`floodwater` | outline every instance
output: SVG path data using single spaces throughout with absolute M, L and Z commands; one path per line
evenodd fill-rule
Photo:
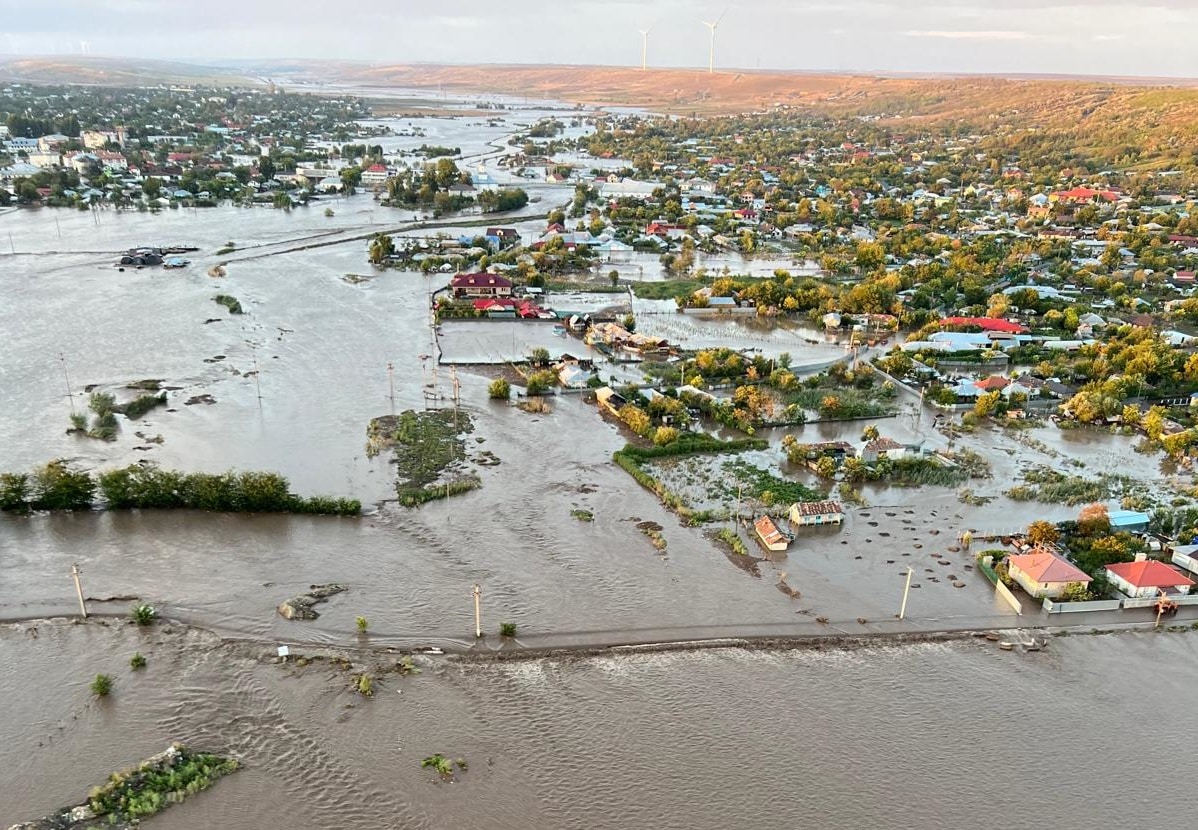
M 1047 813 L 1061 830 L 1116 826 L 1127 813 L 1152 826 L 1186 826 L 1191 809 L 1184 780 L 1141 772 L 1163 758 L 1185 759 L 1198 716 L 1176 693 L 1198 684 L 1198 641 L 1192 633 L 1057 637 L 1043 653 L 1018 655 L 978 641 L 829 651 L 717 651 L 481 663 L 447 658 L 419 658 L 424 673 L 404 678 L 358 661 L 350 672 L 324 663 L 277 665 L 270 649 L 221 644 L 208 635 L 165 627 L 42 625 L 0 628 L 0 688 L 7 712 L 0 724 L 0 823 L 33 818 L 83 798 L 91 785 L 176 741 L 237 756 L 245 768 L 167 813 L 153 825 L 189 830 L 211 827 L 378 828 L 551 828 L 906 827 L 948 830 L 964 827 L 1041 828 Z M 468 762 L 452 784 L 419 766 L 433 752 Z M 91 700 L 86 683 L 98 671 L 117 676 L 109 699 Z M 352 673 L 365 670 L 376 676 L 375 697 L 366 700 L 351 689 Z M 148 668 L 134 674 L 125 667 L 134 650 L 147 656 Z M 1145 719 L 1165 716 L 1170 729 L 1144 728 Z
M 970 826 L 980 814 L 1010 826 L 1037 826 L 1043 811 L 1011 809 L 1013 792 L 1035 791 L 1061 827 L 1102 825 L 1123 778 L 1101 749 L 1131 766 L 1181 754 L 1187 708 L 1177 730 L 1143 732 L 1124 700 L 1158 711 L 1193 681 L 1193 639 L 1126 637 L 1069 640 L 1026 660 L 963 644 L 827 654 L 742 652 L 489 664 L 438 662 L 419 678 L 386 681 L 375 701 L 360 701 L 337 670 L 314 666 L 296 676 L 258 659 L 276 641 L 311 647 L 355 644 L 354 617 L 369 618 L 372 642 L 398 646 L 469 643 L 473 620 L 469 586 L 482 584 L 486 630 L 514 621 L 528 643 L 567 644 L 707 636 L 732 627 L 764 633 L 853 633 L 1017 624 L 951 543 L 962 529 L 1013 529 L 1039 517 L 1068 518 L 1076 509 L 1011 502 L 1000 495 L 1029 463 L 1079 463 L 1158 479 L 1160 463 L 1115 435 L 1032 430 L 1035 447 L 992 429 L 956 440 L 990 459 L 995 478 L 970 485 L 993 502 L 970 508 L 950 489 L 863 488 L 869 506 L 851 510 L 843 531 L 812 534 L 750 576 L 610 462 L 629 436 L 576 395 L 553 399 L 553 413 L 533 415 L 486 399 L 487 377 L 459 369 L 460 407 L 476 421 L 467 443 L 500 458 L 475 492 L 410 511 L 385 503 L 395 483 L 387 457 L 367 458 L 364 433 L 371 417 L 425 405 L 427 391 L 450 406 L 451 376 L 442 366 L 433 384 L 428 296 L 449 278 L 368 268 L 365 235 L 412 220 L 361 195 L 301 211 L 225 208 L 148 214 L 0 211 L 0 267 L 0 471 L 23 470 L 57 457 L 97 470 L 148 460 L 184 470 L 271 469 L 287 475 L 297 493 L 357 496 L 371 507 L 363 519 L 161 513 L 0 516 L 0 621 L 72 612 L 71 563 L 79 563 L 92 610 L 123 616 L 132 595 L 234 642 L 222 646 L 200 632 L 49 625 L 0 627 L 0 823 L 34 817 L 85 795 L 90 784 L 178 739 L 240 755 L 249 769 L 173 813 L 168 826 L 421 827 L 723 827 L 752 818 L 764 826 Z M 811 329 L 650 312 L 638 301 L 640 329 L 691 346 L 730 344 L 816 366 L 844 355 Z M 107 443 L 66 434 L 70 412 L 86 408 L 85 386 L 132 398 L 129 381 L 161 378 L 171 399 Z M 527 326 L 488 322 L 443 327 L 442 348 L 464 359 L 528 345 Z M 113 254 L 133 245 L 198 244 L 189 269 L 116 271 Z M 281 620 L 274 606 L 320 581 L 348 584 L 310 624 Z M 878 421 L 883 434 L 946 449 L 948 441 L 900 395 L 901 416 Z M 1177 819 L 1170 777 L 1137 780 L 1137 818 Z M 470 759 L 462 783 L 438 786 L 417 769 L 420 757 L 438 751 Z M 800 440 L 858 440 L 862 424 L 812 424 L 794 431 Z M 118 693 L 103 705 L 88 701 L 86 681 L 101 669 L 118 675 Z M 893 620 L 907 563 L 921 574 L 902 625 Z M 660 523 L 668 548 L 660 554 L 635 525 Z M 122 669 L 135 649 L 148 655 L 152 667 L 134 678 Z M 235 317 L 211 300 L 218 292 L 238 297 L 247 313 Z M 775 459 L 785 430 L 769 431 Z M 799 598 L 776 590 L 783 573 Z

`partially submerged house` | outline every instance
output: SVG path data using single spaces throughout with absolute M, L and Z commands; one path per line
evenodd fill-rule
M 754 527 L 756 536 L 767 550 L 779 552 L 788 549 L 791 539 L 780 530 L 770 516 L 763 516 L 755 522 Z
M 843 507 L 839 502 L 831 501 L 820 501 L 818 502 L 799 502 L 792 505 L 789 512 L 789 519 L 792 525 L 800 527 L 810 526 L 841 525 L 845 515 Z

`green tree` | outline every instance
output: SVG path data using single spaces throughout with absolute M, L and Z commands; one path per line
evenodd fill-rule
M 863 441 L 872 441 L 879 438 L 880 434 L 878 427 L 874 424 L 870 424 L 863 429 L 861 437 Z
M 342 168 L 339 175 L 342 185 L 343 191 L 348 194 L 352 194 L 356 187 L 360 185 L 362 172 L 360 168 L 355 166 Z
M 395 249 L 392 237 L 386 234 L 380 233 L 373 237 L 369 246 L 369 258 L 371 263 L 375 265 L 382 265 L 388 258 L 394 254 Z

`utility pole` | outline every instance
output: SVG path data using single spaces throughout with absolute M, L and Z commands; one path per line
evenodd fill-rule
M 74 415 L 75 411 L 73 399 L 73 393 L 66 365 L 65 358 L 61 352 L 57 355 L 63 371 L 67 391 L 68 399 L 72 415 Z
M 256 348 L 252 348 L 254 367 L 254 374 L 258 400 L 261 401 L 263 397 L 261 393 L 260 378 L 260 372 L 256 352 Z
M 476 639 L 482 637 L 481 618 L 481 588 L 478 584 L 474 584 L 472 593 L 474 601 Z
M 387 369 L 389 381 L 390 396 L 391 410 L 391 414 L 394 415 L 395 411 L 394 377 L 394 368 L 392 362 L 387 362 Z
M 72 575 L 76 590 L 82 616 L 85 620 L 88 616 L 81 587 L 80 576 L 81 572 L 77 564 L 72 564 Z
M 906 607 L 913 574 L 913 569 L 908 565 L 905 584 L 900 611 L 898 615 L 898 619 L 903 620 L 905 617 L 905 611 Z
M 451 368 L 451 373 L 453 393 L 452 397 L 454 410 L 454 422 L 455 432 L 458 428 L 458 411 L 460 399 L 460 384 L 458 380 L 455 363 Z

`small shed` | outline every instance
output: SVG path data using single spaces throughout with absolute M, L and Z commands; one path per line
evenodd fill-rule
M 1146 532 L 1150 521 L 1150 516 L 1143 512 L 1119 509 L 1121 510 L 1110 510 L 1109 515 L 1110 525 L 1113 531 L 1126 531 L 1132 533 Z

